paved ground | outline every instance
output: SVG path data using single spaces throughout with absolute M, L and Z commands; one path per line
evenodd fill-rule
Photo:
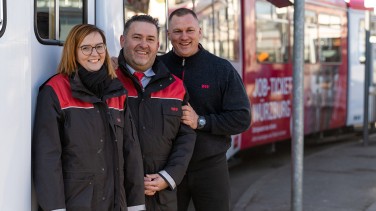
M 368 146 L 363 146 L 360 140 L 355 140 L 341 144 L 319 152 L 306 156 L 304 160 L 303 199 L 303 211 L 376 211 L 376 136 L 371 136 L 370 141 Z M 291 200 L 291 166 L 287 164 L 270 172 L 256 181 L 245 185 L 246 189 L 234 204 L 233 211 L 287 211 L 291 210 L 290 202 Z

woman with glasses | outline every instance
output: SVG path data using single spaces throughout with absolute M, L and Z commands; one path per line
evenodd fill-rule
M 106 40 L 102 31 L 95 26 L 83 23 L 72 28 L 65 43 L 57 74 L 49 79 L 42 85 L 38 96 L 33 135 L 32 149 L 33 177 L 38 203 L 43 210 L 61 210 L 84 211 L 141 210 L 145 208 L 144 203 L 143 170 L 141 152 L 136 133 L 127 104 L 127 93 L 120 82 L 116 77 L 115 72 L 111 65 L 109 55 L 106 48 Z

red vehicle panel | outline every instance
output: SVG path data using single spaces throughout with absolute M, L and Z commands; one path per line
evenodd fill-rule
M 252 107 L 252 114 L 253 122 L 251 128 L 242 135 L 241 149 L 291 138 L 292 113 L 293 69 L 292 65 L 293 59 L 292 49 L 293 21 L 292 7 L 278 9 L 268 2 L 261 0 L 244 1 L 242 3 L 243 15 L 243 79 Z M 347 33 L 346 26 L 347 22 L 345 1 L 340 0 L 330 0 L 317 3 L 306 3 L 305 51 L 304 80 L 304 126 L 306 134 L 341 127 L 346 124 L 347 80 Z M 275 11 L 269 17 L 269 11 Z

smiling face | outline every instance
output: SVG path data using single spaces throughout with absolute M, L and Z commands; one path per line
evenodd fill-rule
M 76 54 L 77 52 L 77 60 L 80 65 L 84 67 L 87 71 L 92 72 L 97 71 L 101 68 L 104 63 L 105 58 L 106 54 L 106 51 L 100 54 L 99 55 L 96 49 L 92 49 L 92 53 L 90 55 L 86 55 L 82 52 L 81 47 L 84 46 L 88 47 L 89 46 L 94 47 L 98 45 L 99 44 L 103 44 L 104 42 L 99 32 L 93 32 L 88 35 L 84 38 L 82 42 L 77 49 Z
M 201 29 L 197 20 L 190 14 L 187 14 L 182 16 L 173 16 L 170 21 L 169 24 L 168 36 L 174 48 L 174 52 L 179 56 L 184 57 L 188 57 L 194 55 L 199 49 L 199 40 L 202 34 Z
M 121 36 L 120 41 L 123 51 L 124 56 L 127 63 L 129 65 L 137 71 L 144 72 L 152 66 L 154 62 L 159 48 L 158 33 L 156 26 L 150 23 L 146 22 L 139 21 L 135 21 L 130 25 L 129 29 L 126 34 Z

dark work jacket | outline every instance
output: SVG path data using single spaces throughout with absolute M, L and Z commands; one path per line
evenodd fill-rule
M 205 117 L 207 122 L 204 128 L 196 130 L 197 138 L 192 161 L 198 162 L 200 160 L 226 152 L 230 146 L 231 140 L 231 135 L 237 134 L 242 132 L 249 128 L 251 120 L 250 103 L 241 79 L 234 67 L 226 60 L 212 54 L 207 51 L 200 45 L 200 50 L 195 54 L 189 57 L 185 58 L 180 57 L 172 51 L 160 57 L 163 62 L 173 74 L 182 79 L 190 95 L 189 102 L 197 114 Z
M 188 126 L 180 122 L 182 114 L 182 104 L 186 103 L 188 97 L 184 86 L 181 80 L 172 75 L 162 63 L 156 60 L 152 68 L 155 74 L 147 85 L 143 91 L 138 81 L 126 68 L 126 63 L 124 57 L 122 50 L 118 58 L 119 66 L 117 73 L 119 79 L 128 91 L 129 97 L 128 103 L 135 121 L 138 132 L 144 164 L 144 174 L 153 174 L 165 170 L 173 179 L 178 186 L 184 176 L 193 152 L 196 136 L 194 131 Z M 176 211 L 176 189 L 172 189 L 171 184 L 165 179 L 170 187 L 164 190 L 157 192 L 152 203 L 148 203 L 148 197 L 146 197 L 146 206 L 147 210 L 166 210 Z
M 48 80 L 40 89 L 35 117 L 32 145 L 32 155 L 33 177 L 38 203 L 43 210 L 51 210 L 65 208 L 69 211 L 105 211 L 134 209 L 144 206 L 143 170 L 141 152 L 131 115 L 127 106 L 127 93 L 118 79 L 114 79 L 105 91 L 102 101 L 84 87 L 77 73 L 70 77 L 57 74 Z M 107 117 L 106 121 L 101 117 Z

